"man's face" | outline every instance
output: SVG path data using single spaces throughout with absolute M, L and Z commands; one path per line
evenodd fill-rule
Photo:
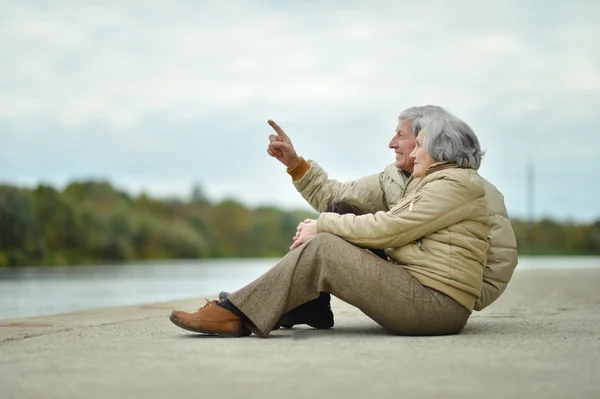
M 415 137 L 412 132 L 412 122 L 408 120 L 401 120 L 396 127 L 396 133 L 390 142 L 388 147 L 395 151 L 396 157 L 396 167 L 412 174 L 413 172 L 414 164 L 412 159 L 410 159 L 410 155 L 415 146 Z

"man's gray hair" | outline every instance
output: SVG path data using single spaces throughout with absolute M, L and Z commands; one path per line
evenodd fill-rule
M 398 121 L 407 120 L 411 121 L 412 127 L 412 133 L 416 138 L 423 127 L 422 123 L 424 118 L 429 117 L 435 115 L 451 115 L 441 107 L 432 105 L 427 105 L 423 106 L 414 106 L 406 109 L 400 113 Z
M 425 135 L 423 145 L 433 159 L 437 162 L 452 162 L 464 167 L 475 169 L 479 169 L 483 155 L 478 138 L 469 125 L 460 119 L 452 115 L 448 114 L 444 115 L 439 113 L 429 115 L 421 121 L 422 127 L 425 131 Z

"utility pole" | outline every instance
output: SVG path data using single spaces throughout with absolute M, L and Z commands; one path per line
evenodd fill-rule
M 534 172 L 534 166 L 533 162 L 529 159 L 527 166 L 526 191 L 527 211 L 527 215 L 530 229 L 532 228 L 535 222 L 534 217 L 534 204 L 535 206 L 534 197 L 534 181 L 535 177 Z

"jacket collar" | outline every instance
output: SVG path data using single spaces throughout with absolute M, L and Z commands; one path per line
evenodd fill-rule
M 424 177 L 425 177 L 435 172 L 447 169 L 454 168 L 458 168 L 462 167 L 453 162 L 443 161 L 444 162 L 439 162 L 435 163 L 428 168 L 425 172 L 423 176 Z
M 401 169 L 397 168 L 395 164 L 389 164 L 385 169 L 384 171 L 390 178 L 401 186 L 405 186 L 406 182 L 410 176 L 410 173 L 407 172 Z

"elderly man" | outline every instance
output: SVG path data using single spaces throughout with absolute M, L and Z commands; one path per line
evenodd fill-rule
M 298 155 L 288 135 L 274 121 L 268 121 L 276 133 L 269 136 L 270 141 L 267 152 L 286 166 L 296 188 L 312 207 L 319 212 L 328 211 L 327 206 L 343 203 L 351 205 L 359 213 L 374 213 L 378 211 L 388 211 L 413 189 L 419 179 L 411 179 L 414 165 L 409 156 L 415 146 L 415 140 L 421 130 L 423 119 L 435 114 L 442 117 L 454 117 L 441 107 L 428 105 L 408 108 L 400 113 L 394 136 L 389 143 L 389 148 L 395 152 L 395 163 L 389 165 L 380 173 L 372 175 L 350 182 L 340 182 L 329 178 L 327 173 L 314 161 L 307 161 Z M 475 310 L 481 310 L 493 303 L 504 291 L 511 278 L 518 261 L 515 235 L 509 220 L 503 197 L 497 188 L 484 179 L 485 195 L 489 213 L 490 231 L 488 238 L 489 246 L 487 265 L 484 271 L 482 292 L 475 305 Z M 316 328 L 328 328 L 333 326 L 333 315 L 329 306 L 330 298 L 329 293 L 321 293 L 320 297 L 293 310 L 282 317 L 281 324 L 287 328 L 297 324 L 307 324 Z M 228 295 L 222 292 L 221 300 Z

